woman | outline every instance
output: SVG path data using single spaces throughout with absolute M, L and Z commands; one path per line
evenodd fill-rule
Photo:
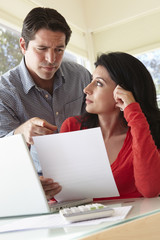
M 160 112 L 157 105 L 155 87 L 151 76 L 143 64 L 136 58 L 126 53 L 117 52 L 107 54 L 103 54 L 98 57 L 95 64 L 96 68 L 93 74 L 93 80 L 84 90 L 86 97 L 86 109 L 87 113 L 83 116 L 67 118 L 61 126 L 61 132 L 73 131 L 100 126 L 111 166 L 112 172 L 120 194 L 120 198 L 142 197 L 156 197 L 160 192 Z

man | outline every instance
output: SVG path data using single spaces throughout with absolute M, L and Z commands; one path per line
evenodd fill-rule
M 1 76 L 0 87 L 0 137 L 9 136 L 15 134 L 23 134 L 30 149 L 37 170 L 40 174 L 41 170 L 33 144 L 33 136 L 49 134 L 59 131 L 62 123 L 68 116 L 79 115 L 83 113 L 85 108 L 84 103 L 84 96 L 83 89 L 90 81 L 91 77 L 89 72 L 82 66 L 72 62 L 62 62 L 64 51 L 69 41 L 71 34 L 71 30 L 63 16 L 53 9 L 39 7 L 31 10 L 24 20 L 23 24 L 22 33 L 20 39 L 20 47 L 24 56 L 21 62 L 18 66 Z M 61 190 L 61 187 L 51 179 L 40 178 L 48 199 L 52 197 Z

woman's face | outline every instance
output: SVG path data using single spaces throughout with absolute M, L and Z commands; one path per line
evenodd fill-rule
M 105 67 L 99 65 L 97 67 L 93 73 L 93 79 L 91 83 L 84 89 L 84 93 L 86 94 L 86 111 L 90 113 L 99 114 L 105 114 L 112 113 L 116 109 L 115 105 L 115 101 L 113 96 L 113 92 L 116 86 L 116 84 L 111 78 L 108 72 Z

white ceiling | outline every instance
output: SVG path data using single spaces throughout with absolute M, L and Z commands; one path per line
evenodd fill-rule
M 72 37 L 67 47 L 71 51 L 80 55 L 88 58 L 91 63 L 93 62 L 98 52 L 117 51 L 117 50 L 132 53 L 136 53 L 160 47 L 160 33 L 159 29 L 160 15 L 160 0 L 0 0 L 0 23 L 7 25 L 19 31 L 21 31 L 23 20 L 31 9 L 40 6 L 54 8 L 64 16 L 71 27 L 72 31 Z
M 78 29 L 84 31 L 88 30 L 93 32 L 112 27 L 118 24 L 134 20 L 141 17 L 146 15 L 153 14 L 153 12 L 160 11 L 160 0 L 0 0 L 0 17 L 4 22 L 8 19 L 12 19 L 11 24 L 16 25 L 20 28 L 24 18 L 31 9 L 38 6 L 51 7 L 56 9 L 66 18 L 69 23 Z
M 157 11 L 160 11 L 160 0 L 82 0 L 85 4 L 85 11 L 87 23 L 87 27 L 94 31 L 98 31 L 102 29 L 103 28 L 109 28 L 119 24 L 131 21 L 145 16 L 145 15 L 152 14 Z

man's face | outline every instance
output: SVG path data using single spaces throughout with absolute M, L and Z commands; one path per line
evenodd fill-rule
M 25 56 L 25 61 L 27 68 L 35 82 L 38 83 L 43 80 L 52 80 L 55 73 L 57 71 L 61 64 L 65 48 L 65 41 L 66 37 L 64 33 L 60 32 L 54 32 L 50 30 L 45 29 L 41 29 L 36 32 L 34 40 L 29 41 L 29 43 L 27 48 L 26 50 L 24 38 L 20 38 L 20 45 L 22 52 Z

